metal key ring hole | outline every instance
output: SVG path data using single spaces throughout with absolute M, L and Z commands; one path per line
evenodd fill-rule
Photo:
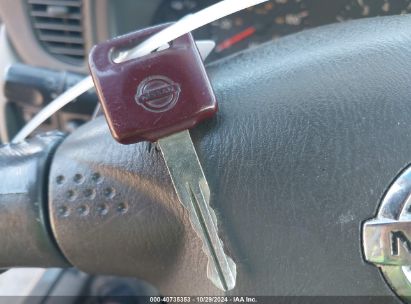
M 118 64 L 129 61 L 135 59 L 133 58 L 126 59 L 129 53 L 129 51 L 133 50 L 137 45 L 133 45 L 135 46 L 129 46 L 122 48 L 113 47 L 110 51 L 109 54 L 110 59 L 113 63 Z M 164 51 L 172 47 L 173 45 L 173 41 L 170 42 L 152 51 L 151 54 Z

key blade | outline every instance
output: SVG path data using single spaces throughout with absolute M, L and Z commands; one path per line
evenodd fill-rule
M 210 195 L 210 191 L 200 163 L 199 161 L 188 130 L 187 130 L 159 140 L 159 144 L 165 160 L 175 189 L 179 199 L 182 204 L 188 210 L 193 227 L 203 242 L 203 250 L 206 254 L 208 258 L 207 273 L 208 278 L 221 290 L 226 291 L 233 289 L 236 283 L 236 265 L 232 259 L 226 255 L 223 248 L 223 244 L 218 235 L 217 218 L 214 211 L 209 205 Z
M 235 286 L 236 270 L 236 266 L 232 259 L 225 254 L 223 248 L 223 244 L 218 236 L 217 227 L 217 219 L 214 212 L 209 205 L 205 198 L 205 192 L 201 189 L 205 187 L 208 189 L 208 185 L 203 183 L 205 181 L 200 181 L 198 185 L 186 183 L 186 185 L 197 221 L 192 221 L 192 223 L 203 242 L 203 251 L 207 253 L 209 259 L 207 267 L 207 276 L 216 286 L 225 291 L 232 290 Z

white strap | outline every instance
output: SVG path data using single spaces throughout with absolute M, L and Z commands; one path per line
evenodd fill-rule
M 208 7 L 194 14 L 188 15 L 172 25 L 155 35 L 154 35 L 136 47 L 122 54 L 121 59 L 115 61 L 119 62 L 144 56 L 163 45 L 185 34 L 221 18 L 247 8 L 261 3 L 268 0 L 225 0 Z
M 194 14 L 188 15 L 172 25 L 151 37 L 136 47 L 128 51 L 121 53 L 115 62 L 121 62 L 143 56 L 155 50 L 173 40 L 200 27 L 231 14 L 252 6 L 268 1 L 269 0 L 223 0 Z M 94 86 L 92 78 L 89 76 L 84 79 L 61 95 L 50 103 L 22 128 L 22 129 L 12 140 L 13 143 L 21 142 L 45 121 L 55 113 L 76 98 L 90 89 Z

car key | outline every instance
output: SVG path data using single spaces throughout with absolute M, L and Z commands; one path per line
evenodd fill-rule
M 217 220 L 214 210 L 210 206 L 210 190 L 188 130 L 203 120 L 211 117 L 217 112 L 217 103 L 200 55 L 191 34 L 187 34 L 178 38 L 162 49 L 143 57 L 116 64 L 113 59 L 116 54 L 141 42 L 166 26 L 162 25 L 132 33 L 95 46 L 91 52 L 89 60 L 90 69 L 98 95 L 113 137 L 121 143 L 128 144 L 143 141 L 158 142 L 163 155 L 176 192 L 181 203 L 188 210 L 193 227 L 203 242 L 203 250 L 208 257 L 207 276 L 217 287 L 225 291 L 233 289 L 236 283 L 236 264 L 224 251 L 222 242 L 218 235 Z

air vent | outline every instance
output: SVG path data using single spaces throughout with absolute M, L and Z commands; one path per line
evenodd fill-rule
M 85 46 L 83 34 L 82 17 L 82 0 L 27 0 L 29 7 L 29 13 L 31 17 L 33 27 L 38 39 L 48 52 L 63 60 L 72 62 L 74 61 L 80 64 L 84 61 L 85 55 Z

